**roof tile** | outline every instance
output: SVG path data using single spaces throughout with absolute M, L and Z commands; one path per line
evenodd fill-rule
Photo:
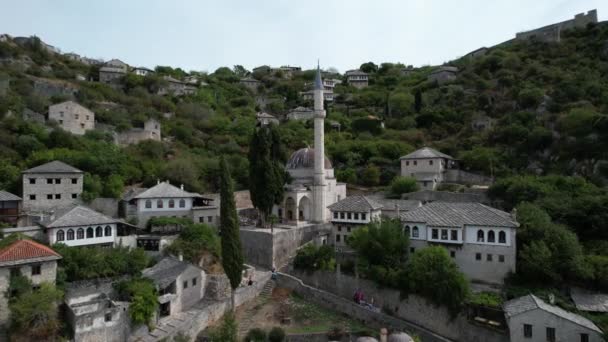
M 60 255 L 49 247 L 31 240 L 25 239 L 15 241 L 15 242 L 10 245 L 0 250 L 0 263 L 19 261 L 30 259 L 50 258 L 57 259 L 61 258 Z

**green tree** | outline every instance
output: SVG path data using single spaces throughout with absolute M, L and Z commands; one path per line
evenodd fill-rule
M 226 274 L 229 278 L 232 289 L 232 310 L 235 310 L 235 291 L 238 287 L 242 279 L 243 261 L 243 257 L 239 231 L 240 231 L 239 224 L 234 197 L 233 183 L 227 163 L 225 159 L 221 157 L 220 166 L 221 171 L 220 178 L 220 196 L 221 200 L 220 209 L 220 224 L 222 255 L 222 265 Z
M 238 331 L 238 323 L 237 323 L 233 312 L 228 312 L 224 317 L 220 326 L 211 330 L 210 337 L 210 342 L 238 342 L 238 337 L 237 333 Z
M 121 282 L 116 285 L 121 299 L 130 301 L 129 312 L 132 321 L 135 325 L 144 324 L 149 324 L 158 306 L 157 292 L 155 286 L 149 279 L 141 278 L 136 278 L 130 280 Z
M 165 249 L 165 252 L 170 254 L 177 255 L 182 254 L 184 258 L 194 264 L 198 264 L 204 255 L 211 255 L 216 258 L 219 258 L 221 253 L 221 241 L 215 229 L 204 224 L 194 224 L 190 223 L 185 226 L 177 239 Z
M 419 188 L 417 181 L 412 177 L 408 177 L 398 176 L 392 179 L 390 186 L 390 191 L 392 195 L 400 197 L 403 194 L 417 191 Z
M 11 333 L 16 336 L 30 340 L 48 340 L 57 335 L 60 327 L 60 323 L 58 319 L 58 311 L 57 304 L 62 298 L 64 294 L 53 285 L 48 283 L 41 283 L 39 289 L 17 298 L 9 304 L 11 315 Z
M 268 341 L 271 342 L 281 342 L 285 341 L 286 335 L 283 329 L 279 327 L 276 327 L 272 328 L 268 335 Z
M 411 114 L 413 112 L 415 100 L 414 96 L 407 92 L 395 92 L 390 95 L 389 100 L 390 114 L 391 116 L 396 115 L 402 116 Z
M 362 171 L 361 175 L 360 180 L 363 185 L 374 186 L 379 184 L 380 180 L 380 169 L 376 166 L 372 164 L 370 164 Z

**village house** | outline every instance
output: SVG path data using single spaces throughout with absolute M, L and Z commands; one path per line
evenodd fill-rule
M 127 73 L 128 69 L 128 65 L 125 63 L 117 59 L 112 59 L 104 64 L 99 70 L 99 81 L 103 83 L 116 83 L 122 79 Z
M 489 49 L 486 47 L 482 47 L 468 53 L 463 57 L 467 58 L 472 59 L 485 55 Z
M 330 213 L 330 220 L 332 224 L 332 233 L 333 237 L 331 240 L 336 248 L 341 250 L 347 247 L 347 239 L 356 229 L 375 221 L 379 222 L 380 220 L 382 206 L 380 203 L 361 195 L 349 196 L 339 201 L 328 206 Z
M 510 342 L 536 342 L 557 341 L 580 342 L 603 342 L 603 332 L 590 320 L 582 316 L 565 310 L 557 306 L 549 304 L 532 294 L 511 300 L 503 304 L 503 308 L 509 329 Z
M 188 84 L 196 86 L 198 85 L 203 86 L 207 86 L 208 84 L 200 79 L 202 79 L 202 77 L 196 74 L 192 75 L 189 75 L 185 77 L 184 78 L 184 82 Z
M 47 211 L 54 208 L 63 207 L 74 203 L 74 201 L 80 197 L 83 191 L 83 171 L 82 171 L 60 161 L 54 161 L 40 165 L 22 172 L 23 206 L 23 210 L 32 214 Z
M 304 101 L 310 101 L 314 100 L 314 93 L 313 89 L 308 91 L 300 92 L 300 95 Z M 324 91 L 323 96 L 325 101 L 331 102 L 334 101 L 334 95 L 333 91 Z
M 259 125 L 264 126 L 268 126 L 266 125 L 273 124 L 277 125 L 279 124 L 279 120 L 274 116 L 265 112 L 260 112 L 256 114 L 256 119 Z
M 254 92 L 257 92 L 258 89 L 261 84 L 261 82 L 253 78 L 249 77 L 245 78 L 240 79 L 239 83 L 249 89 Z
M 281 66 L 277 68 L 273 68 L 272 70 L 276 72 L 277 71 L 279 71 L 283 73 L 284 77 L 289 78 L 293 77 L 294 74 L 301 72 L 301 67 L 295 66 L 291 66 L 287 65 L 285 66 Z
M 424 147 L 400 158 L 401 168 L 401 176 L 406 177 L 412 177 L 416 179 L 421 189 L 426 190 L 435 190 L 438 185 L 444 180 L 444 175 L 447 169 L 453 167 L 455 163 L 454 158 L 429 147 Z
M 148 140 L 161 141 L 161 124 L 156 119 L 151 118 L 144 122 L 144 128 L 132 128 L 127 131 L 117 133 L 116 138 L 116 142 L 120 145 L 127 145 L 136 144 L 142 141 Z
M 80 205 L 74 205 L 67 207 L 58 209 L 51 214 L 45 217 L 38 223 L 44 230 L 49 244 L 61 243 L 71 247 L 76 246 L 104 246 L 113 247 L 117 244 L 119 232 L 117 225 L 123 221 L 106 216 L 87 207 Z
M 368 86 L 369 76 L 368 74 L 360 70 L 350 70 L 345 72 L 345 75 L 347 83 L 352 86 L 358 89 L 364 88 Z
M 36 112 L 28 108 L 24 108 L 22 112 L 22 119 L 25 121 L 38 122 L 36 123 L 44 124 L 46 121 L 45 115 Z
M 204 297 L 206 276 L 204 271 L 198 267 L 175 257 L 165 257 L 153 266 L 142 271 L 142 276 L 153 281 L 158 292 L 158 317 L 160 318 L 178 313 L 188 309 L 200 301 Z
M 60 103 L 49 106 L 48 118 L 57 122 L 61 128 L 73 134 L 84 135 L 87 130 L 91 130 L 95 128 L 95 113 L 76 102 L 70 101 Z
M 470 280 L 483 283 L 496 284 L 502 284 L 505 277 L 516 270 L 516 229 L 519 225 L 514 216 L 506 212 L 478 203 L 459 203 L 433 202 L 400 214 L 400 218 L 404 228 L 410 237 L 410 254 L 430 245 L 440 245 L 446 248 L 460 269 Z
M 163 76 L 163 78 L 167 83 L 167 85 L 159 89 L 157 95 L 168 95 L 170 94 L 175 96 L 179 96 L 190 95 L 195 93 L 197 88 L 187 83 L 174 78 L 170 76 Z
M 135 75 L 144 77 L 150 75 L 154 73 L 154 71 L 150 69 L 143 67 L 136 67 L 132 69 L 132 71 Z
M 308 120 L 312 119 L 314 115 L 314 111 L 312 109 L 300 106 L 289 111 L 286 116 L 288 120 Z
M 31 282 L 35 289 L 43 282 L 54 284 L 56 279 L 57 260 L 62 259 L 60 255 L 49 247 L 34 241 L 27 239 L 22 239 L 14 242 L 0 250 L 0 328 L 8 322 L 9 315 L 7 290 L 9 289 L 10 280 L 11 276 L 21 275 L 27 277 Z
M 434 83 L 441 84 L 455 80 L 457 78 L 458 68 L 451 66 L 442 66 L 431 72 L 428 76 L 427 80 Z
M 140 227 L 145 227 L 149 219 L 156 217 L 183 217 L 192 219 L 195 223 L 204 223 L 216 226 L 219 215 L 219 207 L 211 204 L 212 200 L 197 193 L 186 192 L 182 186 L 178 188 L 168 182 L 158 182 L 158 184 L 148 189 L 138 189 L 127 193 L 123 198 L 123 206 L 122 211 L 128 219 L 136 219 Z
M 402 68 L 401 71 L 401 75 L 405 77 L 408 77 L 413 74 L 416 70 L 413 66 L 407 66 L 409 67 Z
M 21 215 L 22 198 L 3 190 L 0 190 L 0 223 L 5 223 L 13 226 L 17 225 L 18 222 Z

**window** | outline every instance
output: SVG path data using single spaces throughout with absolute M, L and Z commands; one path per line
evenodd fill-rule
M 546 341 L 549 342 L 555 342 L 555 328 L 549 327 L 547 327 L 546 330 Z
M 159 199 L 158 201 L 157 199 L 157 205 L 156 203 L 157 208 L 163 208 L 163 201 Z
M 416 247 L 410 247 L 410 254 L 414 254 L 416 249 L 414 248 Z
M 532 325 L 528 324 L 524 324 L 524 326 L 523 333 L 525 338 L 532 338 Z
M 95 232 L 95 236 L 98 237 L 103 237 L 103 231 L 101 226 L 97 226 L 99 227 L 96 227 Z
M 199 223 L 204 223 L 204 217 L 200 216 L 202 217 L 199 217 Z
M 21 275 L 20 268 L 16 267 L 15 268 L 11 268 L 10 271 L 10 276 L 13 277 L 19 276 Z
M 83 228 L 79 228 L 77 231 L 76 236 L 77 239 L 84 239 L 84 230 Z
M 47 199 L 52 200 L 53 199 L 53 195 L 51 194 L 47 194 Z
M 409 161 L 406 161 L 406 166 L 409 166 Z
M 146 200 L 145 203 L 145 208 L 151 208 L 152 206 L 151 200 Z
M 413 161 L 413 165 L 416 166 L 417 165 L 417 161 Z
M 338 214 L 339 213 L 335 212 L 333 214 L 334 219 L 338 219 Z
M 359 213 L 354 213 L 354 218 L 355 220 L 359 220 Z
M 361 219 L 364 220 L 366 220 L 366 213 L 362 213 L 361 215 Z
M 589 335 L 586 333 L 581 333 L 580 336 L 580 341 L 583 342 L 589 342 Z
M 79 114 L 75 114 L 75 119 L 79 119 Z
M 169 199 L 168 206 L 169 208 L 173 208 L 175 207 L 175 203 L 173 199 L 171 199 L 170 201 Z
M 86 115 L 86 119 L 87 121 L 91 118 L 90 117 L 89 115 Z
M 197 278 L 192 278 L 192 286 L 196 286 L 197 282 Z
M 504 263 L 505 261 L 505 256 L 503 255 L 499 255 L 498 258 L 499 262 Z
M 352 215 L 349 211 L 347 214 L 347 219 L 350 219 L 348 220 L 352 219 Z
M 188 287 L 188 282 L 187 281 L 183 281 L 183 289 L 189 288 Z
M 63 124 L 63 120 L 59 120 L 59 123 L 62 124 Z
M 56 237 L 56 241 L 64 241 L 65 239 L 65 234 L 63 230 L 59 230 L 58 232 L 57 230 Z
M 179 207 L 181 208 L 185 208 L 186 204 L 185 206 L 185 200 L 183 199 L 182 198 L 179 202 Z
M 338 232 L 341 232 L 342 227 L 340 226 L 338 226 Z
M 41 265 L 32 265 L 31 270 L 31 274 L 32 276 L 36 275 L 40 275 L 41 273 Z
M 492 230 L 488 232 L 488 237 L 487 241 L 490 243 L 494 243 L 495 241 L 495 232 Z
M 481 253 L 476 253 L 475 258 L 478 262 L 479 261 L 481 260 Z
M 32 200 L 36 200 L 36 195 L 35 194 L 31 194 L 30 196 L 29 194 L 29 199 Z
M 451 240 L 453 241 L 457 241 L 458 239 L 458 231 L 456 230 L 451 230 Z
M 350 233 L 351 231 L 351 227 L 347 227 L 347 232 Z
M 477 236 L 477 242 L 484 242 L 485 238 L 484 235 L 485 237 L 484 231 L 480 229 L 479 231 L 478 229 Z
M 419 236 L 419 228 L 416 226 L 415 225 L 412 229 L 412 237 L 418 238 Z
M 72 178 L 71 181 L 72 184 L 77 184 L 77 178 Z
M 29 184 L 35 184 L 36 183 L 36 179 L 34 178 L 29 178 Z
M 340 219 L 345 219 L 345 214 L 346 213 L 342 212 L 340 214 Z
M 59 178 L 55 178 L 54 180 L 55 184 L 60 184 L 61 183 L 61 179 Z
M 438 239 L 438 229 L 432 229 L 432 239 Z
M 77 194 L 75 193 L 74 193 L 71 195 L 72 199 L 76 199 L 77 198 Z
M 74 235 L 74 231 L 73 229 L 69 229 L 67 232 L 67 240 L 74 240 L 75 236 Z
M 112 314 L 110 313 L 106 313 L 104 316 L 104 318 L 105 322 L 109 322 L 112 321 Z
M 85 124 L 83 123 L 80 124 L 81 128 L 85 128 Z
M 433 160 L 429 160 L 429 165 L 433 165 Z
M 456 254 L 456 252 L 454 251 L 450 251 L 450 254 L 451 258 L 455 258 Z
M 340 242 L 340 239 L 341 237 L 338 233 L 336 236 L 336 242 Z
M 487 258 L 486 258 L 488 262 L 491 262 L 493 259 L 493 255 L 491 254 L 487 254 Z
M 442 229 L 441 232 L 441 240 L 448 240 L 448 230 L 446 229 Z
M 89 238 L 93 238 L 94 236 L 94 231 L 92 227 L 88 227 L 86 233 L 86 237 Z
M 106 226 L 104 229 L 104 235 L 107 236 L 112 236 L 112 227 L 110 226 Z
M 51 178 L 47 178 L 47 184 L 53 184 L 53 179 Z
M 61 199 L 61 194 L 55 194 L 55 199 Z
M 209 216 L 208 215 L 207 220 L 209 223 L 213 222 L 213 216 Z
M 506 233 L 504 231 L 500 231 L 499 234 L 499 243 L 504 243 L 502 244 L 506 243 Z

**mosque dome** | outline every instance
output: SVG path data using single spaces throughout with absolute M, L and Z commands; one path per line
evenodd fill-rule
M 412 342 L 414 341 L 408 334 L 401 332 L 397 333 L 395 333 L 391 334 L 388 338 L 388 342 Z
M 287 169 L 314 169 L 314 149 L 307 147 L 308 148 L 303 148 L 296 151 L 292 154 L 287 163 Z M 329 159 L 325 156 L 325 169 L 332 169 L 332 165 Z

